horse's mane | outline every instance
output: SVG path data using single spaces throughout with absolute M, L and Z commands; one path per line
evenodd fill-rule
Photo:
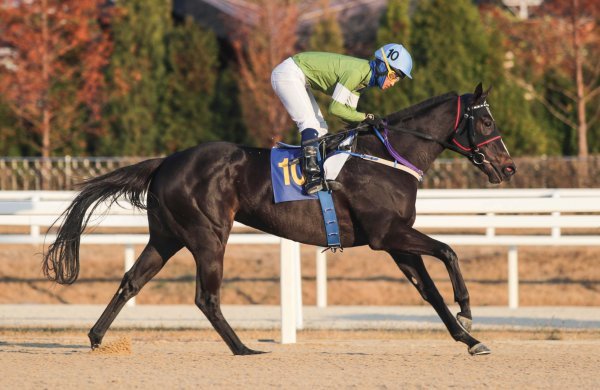
M 413 117 L 417 116 L 423 112 L 428 110 L 451 99 L 454 99 L 459 95 L 455 92 L 450 92 L 431 98 L 399 111 L 394 113 L 387 116 L 389 122 L 393 123 L 406 120 Z

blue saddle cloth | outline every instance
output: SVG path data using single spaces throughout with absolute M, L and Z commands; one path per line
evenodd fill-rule
M 317 199 L 317 194 L 305 195 L 302 191 L 302 185 L 304 182 L 304 178 L 302 174 L 301 167 L 297 159 L 302 156 L 302 151 L 300 147 L 280 144 L 280 146 L 271 149 L 271 176 L 275 203 L 291 201 Z M 297 161 L 292 165 L 289 163 L 295 160 Z
M 297 163 L 302 154 L 302 150 L 300 147 L 282 144 L 277 147 L 271 149 L 271 169 L 272 183 L 275 203 L 300 200 L 319 199 L 324 220 L 327 244 L 328 248 L 334 251 L 341 248 L 341 244 L 338 223 L 333 200 L 330 192 L 326 191 L 320 191 L 316 194 L 310 195 L 305 195 L 302 191 L 302 185 L 304 181 L 299 163 Z M 289 163 L 295 161 L 294 165 Z

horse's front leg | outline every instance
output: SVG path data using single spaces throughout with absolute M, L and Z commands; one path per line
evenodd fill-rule
M 408 226 L 402 224 L 397 229 L 393 229 L 384 237 L 375 244 L 382 247 L 378 249 L 389 250 L 393 250 L 420 255 L 427 255 L 435 257 L 439 259 L 444 263 L 449 275 L 453 289 L 454 301 L 458 303 L 461 311 L 457 314 L 457 318 L 461 325 L 470 333 L 472 325 L 472 318 L 469 294 L 461 271 L 459 267 L 458 257 L 452 248 L 446 244 L 436 240 Z
M 429 302 L 436 311 L 446 326 L 454 340 L 465 343 L 468 347 L 469 353 L 473 355 L 480 355 L 492 353 L 486 346 L 470 335 L 454 317 L 448 308 L 425 267 L 421 256 L 415 254 L 395 252 L 389 251 L 398 266 L 407 277 L 411 283 L 415 286 L 425 301 Z

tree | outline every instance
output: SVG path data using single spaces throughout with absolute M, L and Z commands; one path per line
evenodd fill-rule
M 161 144 L 162 122 L 160 116 L 164 111 L 165 100 L 162 98 L 166 88 L 166 37 L 172 26 L 170 2 L 162 0 L 130 0 L 126 2 L 118 2 L 117 15 L 114 19 L 111 26 L 114 42 L 114 51 L 107 70 L 107 78 L 110 85 L 110 94 L 104 113 L 111 136 L 101 139 L 97 152 L 104 154 L 143 155 L 152 155 L 165 153 L 165 148 Z
M 553 133 L 548 131 L 549 126 L 544 126 L 543 116 L 535 115 L 532 103 L 508 75 L 513 64 L 505 55 L 510 52 L 510 45 L 506 36 L 497 25 L 494 19 L 486 12 L 482 16 L 488 42 L 488 48 L 485 68 L 486 68 L 484 80 L 493 90 L 488 99 L 493 109 L 494 116 L 509 150 L 514 155 L 527 155 L 556 154 L 560 153 L 560 144 Z
M 420 100 L 454 90 L 458 92 L 463 91 L 472 91 L 477 81 L 485 81 L 486 69 L 486 60 L 488 53 L 488 41 L 477 9 L 470 0 L 429 0 L 418 3 L 413 19 L 411 39 L 412 54 L 415 61 L 414 80 L 415 98 Z
M 600 18 L 600 3 L 592 0 L 548 0 L 543 3 L 538 12 L 540 16 L 524 21 L 505 18 L 502 24 L 504 30 L 511 39 L 514 49 L 515 66 L 510 75 L 531 97 L 544 106 L 548 113 L 565 127 L 566 132 L 572 131 L 576 135 L 577 153 L 580 157 L 586 157 L 590 149 L 600 151 L 600 145 L 594 145 L 590 148 L 588 141 L 588 134 L 594 125 L 598 126 L 600 115 L 600 68 L 597 60 L 600 56 L 600 29 L 598 25 Z
M 337 53 L 344 53 L 344 41 L 342 32 L 336 16 L 330 9 L 328 0 L 324 0 L 320 3 L 323 10 L 320 20 L 315 23 L 308 41 L 307 51 L 319 51 Z M 345 123 L 339 118 L 333 115 L 329 114 L 328 109 L 332 98 L 320 92 L 316 92 L 315 97 L 320 107 L 329 128 L 329 132 L 335 132 L 345 126 Z
M 516 155 L 545 153 L 554 146 L 547 140 L 540 124 L 534 120 L 530 105 L 516 86 L 505 77 L 505 38 L 494 24 L 480 14 L 476 6 L 467 0 L 431 0 L 419 3 L 416 9 L 411 30 L 411 44 L 414 62 L 413 99 L 418 101 L 447 92 L 467 93 L 472 92 L 476 83 L 481 81 L 486 87 L 493 86 L 489 101 L 492 106 L 496 121 L 501 130 L 512 153 Z
M 7 104 L 3 103 L 0 98 L 0 156 L 28 156 L 33 154 L 30 148 L 28 148 L 27 135 L 21 119 L 14 114 Z
M 213 125 L 218 131 L 220 139 L 231 142 L 249 144 L 253 143 L 249 136 L 247 128 L 243 120 L 240 104 L 240 84 L 236 81 L 237 71 L 231 63 L 219 70 L 215 90 L 215 95 L 211 106 L 213 113 Z
M 162 96 L 165 102 L 162 106 L 163 110 L 160 117 L 161 125 L 161 142 L 166 152 L 171 152 L 203 142 L 216 139 L 216 133 L 219 129 L 214 127 L 212 110 L 211 106 L 215 93 L 215 85 L 217 80 L 218 50 L 216 38 L 213 33 L 204 30 L 195 24 L 193 20 L 188 18 L 182 24 L 175 26 L 167 36 L 166 65 L 167 63 L 165 90 Z
M 24 123 L 23 128 L 32 133 L 29 145 L 44 157 L 52 155 L 55 150 L 81 136 L 81 132 L 94 130 L 89 120 L 81 120 L 82 116 L 87 116 L 91 119 L 98 119 L 102 102 L 105 82 L 102 72 L 110 52 L 111 44 L 108 36 L 101 26 L 101 21 L 106 15 L 105 2 L 101 0 L 33 0 L 25 2 L 4 2 L 0 7 L 0 33 L 4 46 L 10 49 L 10 55 L 0 63 L 0 94 L 14 115 Z M 73 132 L 75 122 L 88 126 Z
M 289 128 L 290 120 L 289 116 L 271 87 L 270 76 L 274 67 L 287 57 L 293 54 L 296 41 L 296 30 L 298 14 L 295 0 L 257 0 L 255 10 L 254 18 L 249 18 L 254 21 L 247 24 L 236 19 L 236 23 L 240 23 L 234 31 L 232 39 L 239 67 L 240 92 L 243 114 L 248 130 L 260 146 L 270 146 L 282 139 L 282 133 L 285 128 Z
M 320 18 L 314 25 L 310 36 L 308 42 L 307 50 L 340 53 L 344 53 L 344 38 L 336 15 L 330 8 L 329 0 L 322 0 L 321 5 L 322 13 L 320 14 Z

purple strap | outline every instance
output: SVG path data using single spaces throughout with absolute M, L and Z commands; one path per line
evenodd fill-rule
M 385 146 L 390 155 L 398 162 L 412 169 L 417 172 L 422 176 L 423 172 L 412 164 L 407 160 L 401 156 L 397 152 L 390 143 L 388 139 L 388 128 L 384 124 L 384 133 L 383 138 L 375 127 L 374 129 L 376 133 Z

